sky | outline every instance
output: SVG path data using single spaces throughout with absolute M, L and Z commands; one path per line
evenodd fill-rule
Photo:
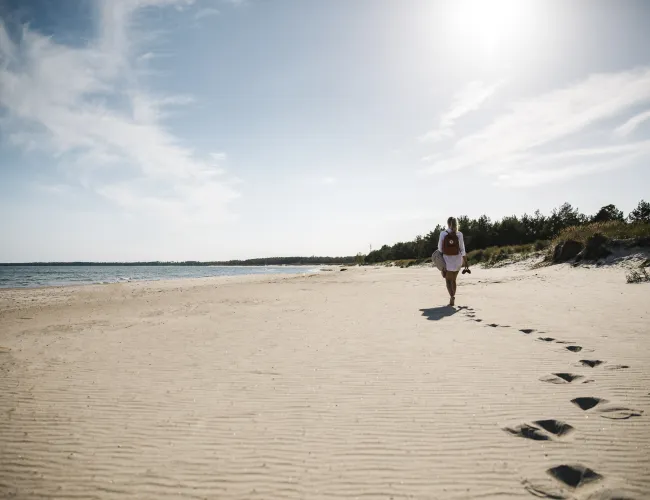
M 650 2 L 634 0 L 193 0 L 0 0 L 0 262 L 69 261 L 213 260 L 294 255 L 351 255 L 425 234 L 452 215 L 500 217 L 539 210 L 546 214 L 566 201 L 588 214 L 611 202 L 627 213 L 650 194 Z

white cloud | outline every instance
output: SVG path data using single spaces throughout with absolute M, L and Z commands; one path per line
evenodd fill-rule
M 429 131 L 419 138 L 423 141 L 431 141 L 436 142 L 453 136 L 454 132 L 453 128 L 457 120 L 471 112 L 480 108 L 504 83 L 504 81 L 497 82 L 490 85 L 486 85 L 480 81 L 474 81 L 469 83 L 455 94 L 452 98 L 452 103 L 449 109 L 441 115 L 437 128 Z
M 641 141 L 623 146 L 614 146 L 606 148 L 578 149 L 555 154 L 542 155 L 537 157 L 528 157 L 516 163 L 500 165 L 498 169 L 490 171 L 497 176 L 495 184 L 501 186 L 524 187 L 566 180 L 579 176 L 623 168 L 641 158 L 650 156 L 650 141 Z M 523 162 L 526 168 L 520 168 Z
M 644 122 L 650 119 L 650 109 L 634 116 L 628 120 L 620 126 L 616 128 L 615 132 L 621 136 L 627 136 L 632 132 L 640 125 Z
M 138 60 L 143 61 L 149 60 L 154 58 L 157 56 L 152 52 L 147 52 L 138 57 Z
M 227 203 L 239 195 L 214 161 L 206 161 L 167 129 L 164 122 L 170 107 L 190 104 L 194 100 L 187 96 L 153 95 L 140 85 L 132 64 L 136 59 L 131 33 L 137 30 L 134 12 L 141 7 L 189 6 L 192 0 L 103 0 L 101 4 L 97 40 L 81 48 L 59 44 L 25 26 L 18 41 L 12 41 L 0 19 L 0 106 L 5 110 L 0 126 L 13 142 L 28 148 L 39 147 L 52 154 L 76 180 L 118 205 L 135 211 L 185 220 L 199 212 L 210 213 L 212 220 L 225 216 Z M 95 175 L 98 168 L 113 169 L 120 178 L 109 184 Z
M 227 157 L 226 153 L 222 152 L 218 152 L 216 153 L 210 153 L 211 158 L 215 161 L 215 162 L 220 163 L 226 160 L 228 158 Z
M 327 176 L 325 177 L 323 177 L 320 182 L 325 185 L 332 185 L 336 183 L 337 181 L 337 179 L 333 177 Z
M 495 176 L 500 184 L 528 185 L 571 177 L 599 170 L 626 166 L 632 160 L 648 154 L 648 142 L 628 143 L 617 150 L 618 143 L 606 144 L 596 135 L 598 126 L 602 126 L 604 121 L 628 112 L 633 107 L 650 101 L 650 68 L 642 68 L 624 72 L 592 75 L 582 81 L 562 89 L 511 104 L 506 112 L 496 117 L 490 125 L 457 141 L 447 154 L 438 156 L 432 164 L 423 170 L 430 174 L 476 167 L 483 173 Z M 592 136 L 597 139 L 597 146 L 578 149 L 566 146 L 567 141 L 579 139 L 584 141 Z M 624 130 L 633 129 L 643 119 L 632 119 L 623 125 Z M 581 157 L 590 156 L 589 163 L 582 163 Z M 611 158 L 613 152 L 621 154 L 618 158 Z M 552 154 L 546 151 L 554 148 Z

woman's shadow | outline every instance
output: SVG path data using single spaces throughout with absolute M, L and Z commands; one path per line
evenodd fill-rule
M 422 316 L 426 317 L 428 320 L 435 321 L 440 320 L 446 317 L 452 316 L 458 312 L 458 310 L 451 306 L 444 306 L 440 307 L 423 309 L 420 309 L 420 312 L 422 312 Z

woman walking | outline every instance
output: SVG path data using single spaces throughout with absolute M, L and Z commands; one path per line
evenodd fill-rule
M 461 267 L 468 267 L 463 235 L 458 229 L 458 223 L 456 218 L 450 217 L 447 222 L 449 227 L 441 232 L 438 245 L 438 250 L 443 254 L 446 267 L 446 271 L 443 271 L 443 276 L 446 280 L 446 284 L 450 297 L 450 306 L 454 306 L 457 285 L 456 280 Z

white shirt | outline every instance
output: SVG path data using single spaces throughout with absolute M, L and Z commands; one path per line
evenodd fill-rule
M 463 235 L 460 231 L 455 231 L 458 238 L 459 248 L 460 251 L 458 255 L 444 255 L 443 248 L 443 242 L 445 237 L 450 231 L 449 227 L 448 229 L 442 231 L 439 238 L 438 249 L 443 255 L 445 261 L 446 267 L 448 271 L 456 272 L 460 270 L 462 266 L 462 259 L 466 254 Z

